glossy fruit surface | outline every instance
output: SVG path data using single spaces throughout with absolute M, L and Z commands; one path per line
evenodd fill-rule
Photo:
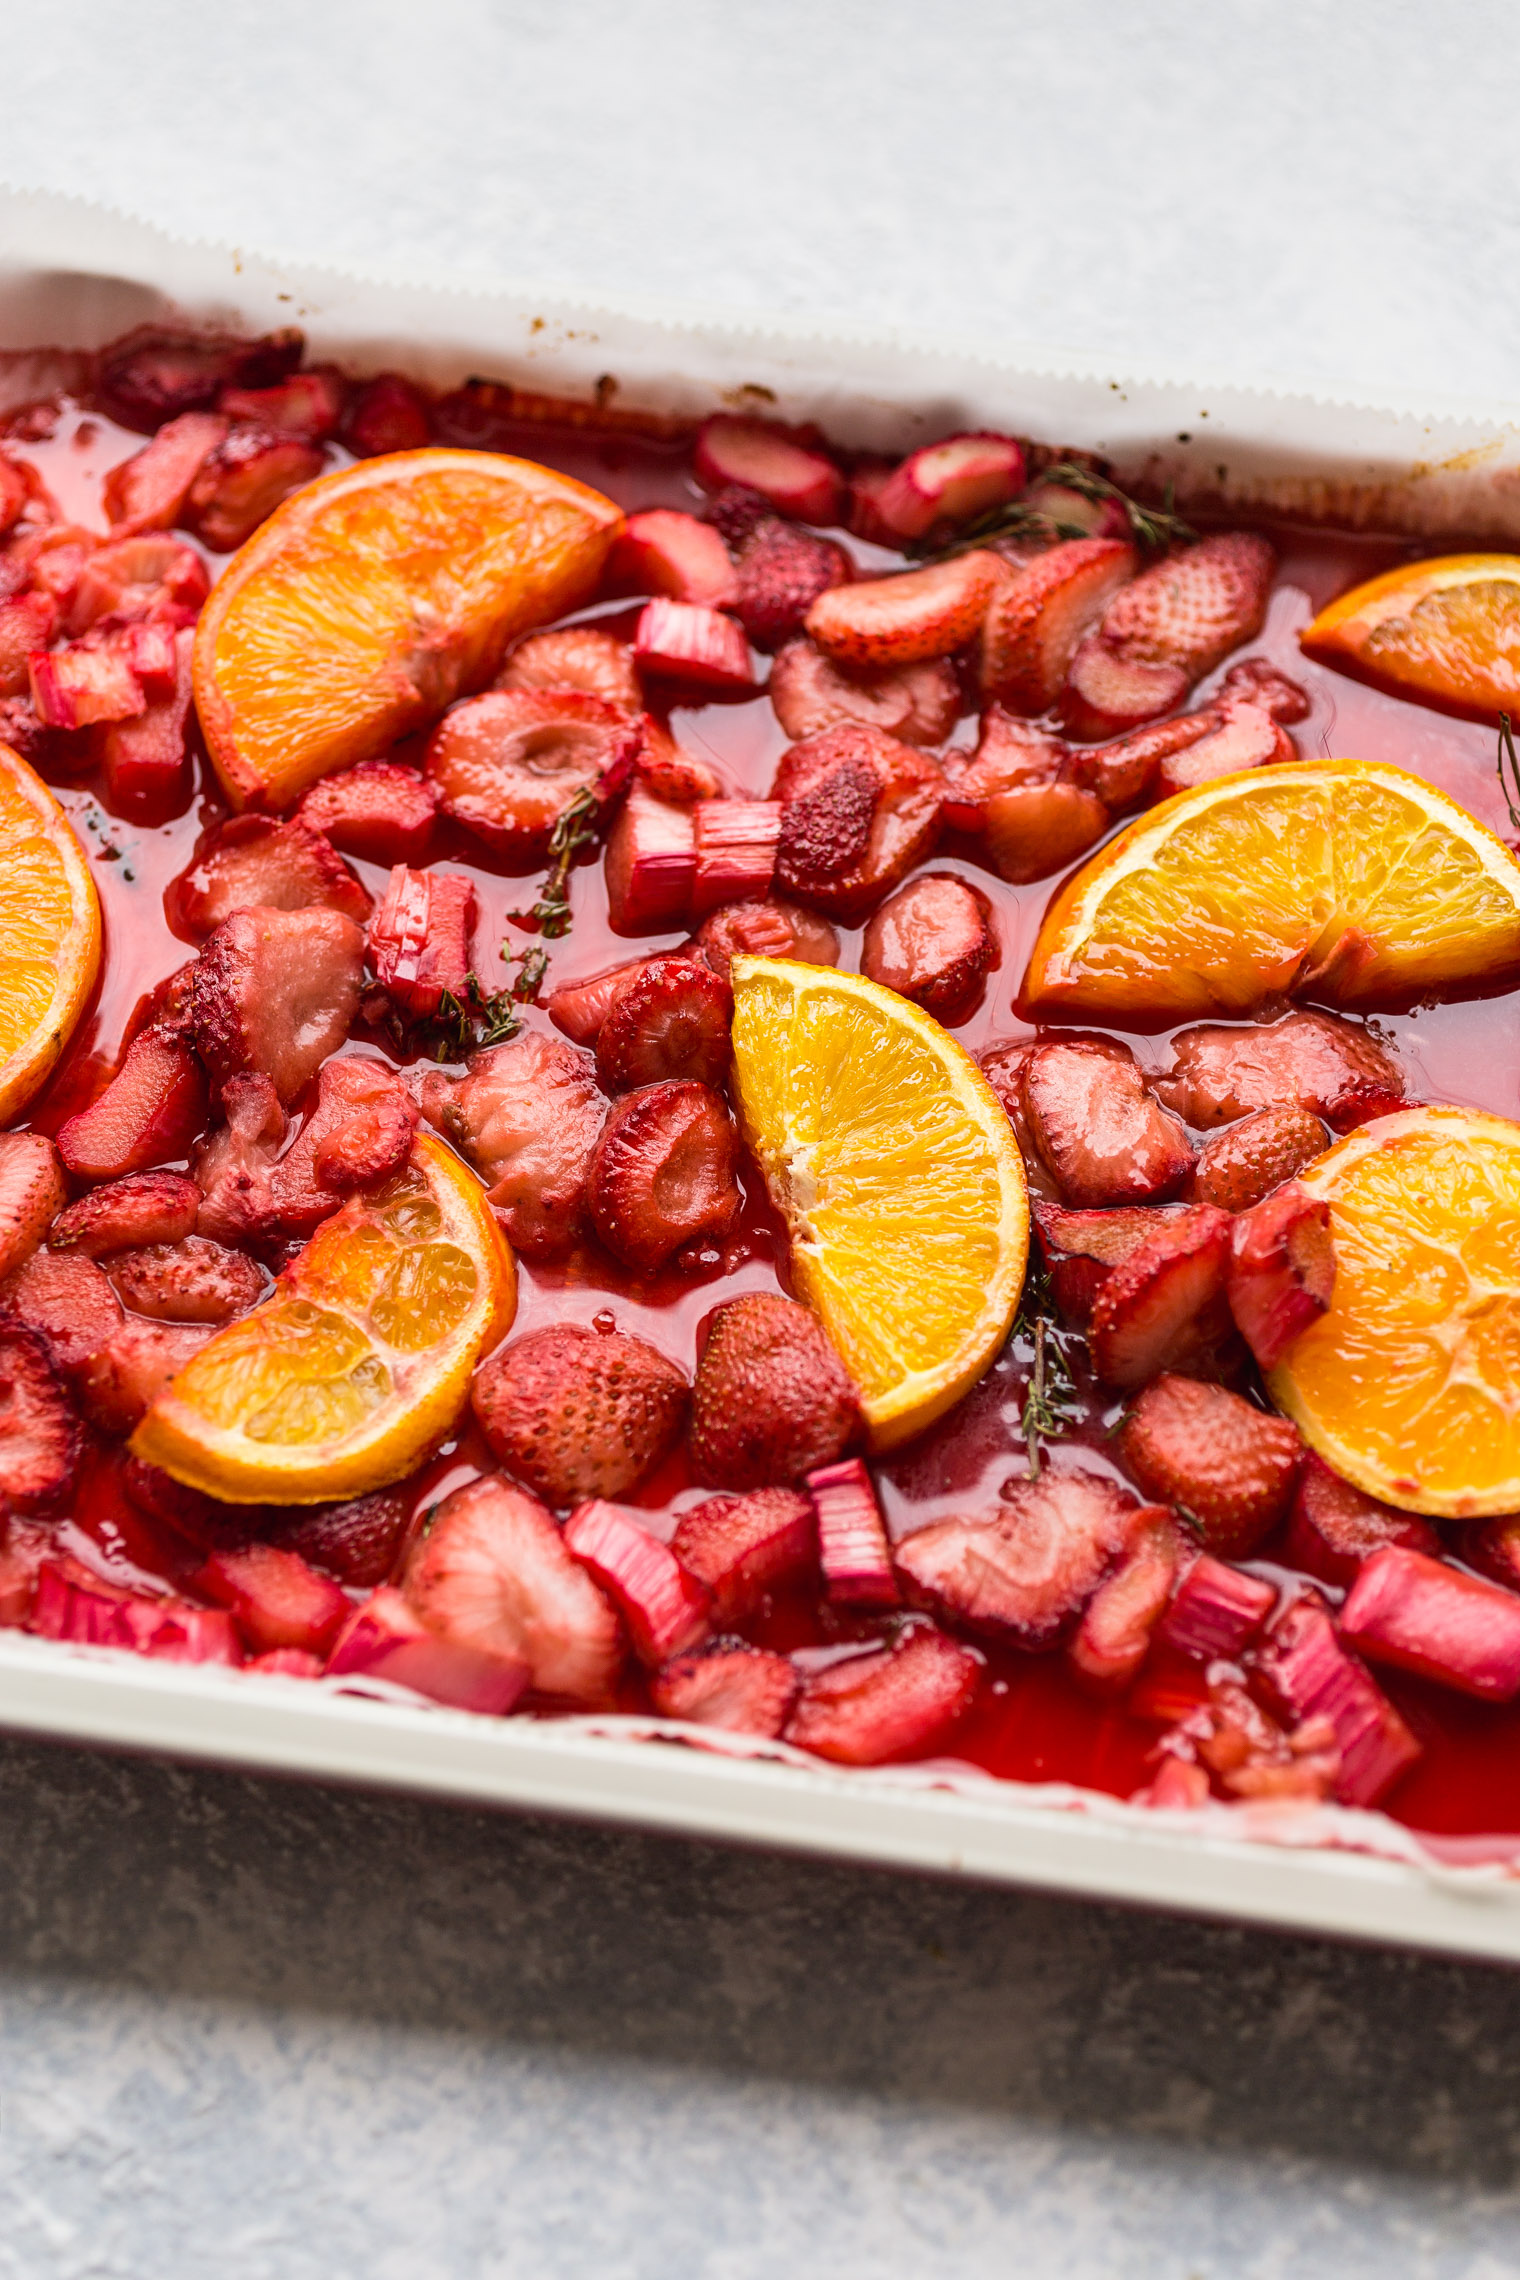
M 908 1438 L 953 1405 L 982 1373 L 1007 1337 L 1023 1279 L 1029 1236 L 1023 1163 L 1006 1117 L 986 1081 L 961 1046 L 916 1006 L 862 977 L 782 960 L 733 959 L 735 1087 L 745 1132 L 790 1229 L 796 1289 L 818 1312 L 859 1389 L 872 1443 L 885 1448 Z
M 12 749 L 0 744 L 0 871 L 6 886 L 0 905 L 0 1119 L 15 1117 L 42 1086 L 74 1028 L 95 984 L 101 956 L 100 903 L 81 847 L 67 819 L 42 782 Z
M 1496 722 L 1500 711 L 1520 711 L 1520 555 L 1476 553 L 1443 557 L 1403 566 L 1357 586 L 1326 607 L 1298 637 L 1307 655 L 1388 690 L 1470 718 Z

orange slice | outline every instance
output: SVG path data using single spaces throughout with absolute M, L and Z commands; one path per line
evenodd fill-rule
M 1328 606 L 1298 637 L 1306 654 L 1392 692 L 1468 718 L 1494 722 L 1501 711 L 1520 712 L 1520 554 L 1466 554 L 1409 564 L 1361 585 Z
M 195 699 L 211 756 L 234 805 L 284 809 L 317 777 L 365 759 L 431 722 L 453 698 L 490 680 L 511 637 L 577 606 L 591 595 L 623 516 L 609 499 L 568 477 L 526 460 L 479 452 L 429 448 L 366 460 L 314 482 L 285 501 L 230 561 L 200 617 L 194 653 Z
M 407 1167 L 379 1192 L 351 1200 L 321 1226 L 258 1309 L 218 1331 L 161 1393 L 132 1437 L 132 1451 L 180 1480 L 222 1500 L 293 1504 L 353 1497 L 405 1476 L 446 1435 L 464 1402 L 475 1360 L 509 1328 L 516 1305 L 515 1263 L 476 1178 L 440 1141 L 419 1132 Z
M 1348 1009 L 1384 1007 L 1486 985 L 1520 972 L 1520 864 L 1494 835 L 1445 795 L 1403 770 L 1381 763 L 1331 759 L 1269 766 L 1215 779 L 1164 801 L 1126 826 L 1056 894 L 1040 930 L 1024 982 L 1021 1005 L 1031 1017 L 1100 1019 L 1141 1026 L 1212 1015 L 1247 1016 L 1272 999 L 1296 995 Z
M 0 1122 L 13 1118 L 40 1090 L 77 1023 L 95 985 L 101 954 L 100 906 L 84 853 L 66 816 L 36 774 L 10 747 L 0 744 Z
M 1295 1341 L 1268 1380 L 1274 1399 L 1334 1469 L 1380 1499 L 1419 1513 L 1461 1518 L 1520 1510 L 1520 1123 L 1454 1108 L 1423 1107 L 1380 1118 L 1346 1138 L 1299 1175 L 1303 1186 L 1329 1203 L 1337 1272 L 1330 1310 Z

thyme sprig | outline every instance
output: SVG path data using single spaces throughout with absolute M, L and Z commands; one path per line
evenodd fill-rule
M 572 916 L 568 892 L 568 875 L 577 855 L 595 840 L 599 804 L 593 789 L 582 786 L 556 820 L 549 839 L 550 867 L 537 900 L 528 911 L 508 914 L 519 924 L 535 926 L 544 939 L 561 939 L 570 931 Z
M 462 995 L 444 990 L 437 1012 L 430 1019 L 438 1062 L 464 1061 L 471 1053 L 511 1040 L 522 1027 L 518 1006 L 535 1001 L 547 968 L 547 952 L 535 946 L 514 956 L 521 970 L 505 988 L 489 994 L 473 971 L 467 975 Z
M 1031 1479 L 1040 1477 L 1042 1443 L 1054 1439 L 1078 1421 L 1080 1413 L 1074 1377 L 1066 1347 L 1067 1334 L 1058 1320 L 1048 1276 L 1042 1264 L 1031 1258 L 1014 1326 L 1014 1335 L 1029 1340 L 1034 1352 L 1021 1420 Z
M 1191 542 L 1198 534 L 1173 509 L 1173 487 L 1169 482 L 1160 508 L 1146 508 L 1106 477 L 1079 463 L 1060 461 L 1043 470 L 1039 482 L 1062 486 L 1094 502 L 1115 501 L 1126 514 L 1135 543 L 1144 551 L 1161 554 L 1174 545 Z M 950 540 L 931 537 L 905 549 L 925 559 L 944 560 L 1004 537 L 1031 538 L 1046 542 L 1090 536 L 1085 527 L 1048 514 L 1020 499 L 993 509 L 958 529 Z
M 1497 759 L 1497 775 L 1512 826 L 1520 832 L 1520 808 L 1516 805 L 1520 792 L 1520 754 L 1518 754 L 1510 715 L 1502 710 L 1499 715 Z

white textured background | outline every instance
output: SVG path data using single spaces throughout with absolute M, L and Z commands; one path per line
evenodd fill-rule
M 542 2280 L 767 2280 L 779 2271 L 857 2280 L 1520 2280 L 1520 1982 L 1510 1975 L 963 1888 L 0 1745 L 0 2280 Z M 5 177 L 120 203 L 166 226 L 316 257 L 903 323 L 1168 360 L 1180 371 L 1520 396 L 1520 34 L 1513 6 L 1321 0 L 769 0 L 438 0 L 405 8 L 377 0 L 13 0 L 2 6 Z

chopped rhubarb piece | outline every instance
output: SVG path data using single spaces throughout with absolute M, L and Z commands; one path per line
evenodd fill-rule
M 193 1046 L 180 1034 L 163 1028 L 148 1028 L 133 1038 L 115 1075 L 93 1104 L 64 1123 L 56 1142 L 65 1166 L 77 1177 L 93 1181 L 114 1179 L 184 1157 L 207 1118 L 206 1074 Z
M 85 570 L 102 542 L 94 533 L 75 525 L 61 524 L 46 528 L 25 542 L 25 563 L 16 565 L 24 582 L 28 575 L 31 587 L 52 597 L 67 623 L 71 617 Z
M 314 908 L 339 910 L 362 925 L 372 910 L 371 899 L 352 869 L 337 855 L 327 839 L 298 820 L 280 822 L 265 816 L 244 814 L 217 825 L 192 864 L 171 887 L 168 906 L 178 930 L 202 941 L 236 911 L 258 908 L 286 911 Z
M 1193 1166 L 1193 1152 L 1184 1129 L 1150 1094 L 1128 1048 L 1104 1040 L 1038 1046 L 1025 1067 L 1023 1090 L 1030 1129 L 1045 1161 L 1073 1206 L 1092 1208 L 1161 1200 L 1176 1194 Z
M 1154 783 L 1154 797 L 1161 799 L 1224 775 L 1256 767 L 1293 761 L 1297 756 L 1292 740 L 1265 709 L 1242 699 L 1221 707 L 1217 726 L 1199 740 L 1159 761 Z
M 187 730 L 192 701 L 193 631 L 184 627 L 173 636 L 174 682 L 172 693 L 154 700 L 137 717 L 108 724 L 99 730 L 98 754 L 105 777 L 109 802 L 116 813 L 151 822 L 172 814 L 181 796 L 188 763 Z
M 784 803 L 775 877 L 780 892 L 847 924 L 858 923 L 931 852 L 939 830 L 946 783 L 932 757 L 870 726 L 854 724 L 835 728 L 791 748 L 780 761 L 770 796 Z
M 987 900 L 961 879 L 949 876 L 920 876 L 898 890 L 869 920 L 862 945 L 860 970 L 871 979 L 908 997 L 942 1022 L 951 1022 L 965 1015 L 979 999 L 987 972 L 996 963 L 997 939 Z
M 292 374 L 284 380 L 268 387 L 231 387 L 221 390 L 217 409 L 234 422 L 250 422 L 313 445 L 330 441 L 339 431 L 349 386 L 334 366 L 316 366 Z
M 575 1323 L 557 1323 L 503 1345 L 477 1370 L 471 1396 L 475 1416 L 495 1456 L 514 1476 L 552 1507 L 564 1507 L 635 1491 L 675 1445 L 685 1424 L 689 1390 L 684 1371 L 645 1340 L 615 1331 L 604 1333 Z
M 1283 674 L 1264 657 L 1245 658 L 1231 665 L 1226 673 L 1219 693 L 1222 700 L 1241 698 L 1258 706 L 1280 723 L 1287 725 L 1306 720 L 1311 709 L 1310 698 L 1300 685 Z
M 758 1611 L 773 1588 L 815 1571 L 818 1564 L 818 1530 L 814 1503 L 808 1495 L 790 1488 L 770 1488 L 744 1494 L 715 1496 L 681 1514 L 672 1541 L 672 1550 L 709 1592 L 716 1621 L 738 1624 Z
M 1122 502 L 1114 496 L 1091 497 L 1067 483 L 1044 479 L 1030 486 L 1023 503 L 1048 520 L 1062 539 L 1075 537 L 1130 538 L 1131 520 Z
M 12 1510 L 27 1512 L 56 1509 L 73 1485 L 80 1457 L 80 1431 L 54 1366 L 45 1337 L 16 1321 L 0 1321 L 0 1489 Z
M 176 684 L 175 628 L 163 622 L 146 619 L 122 631 L 123 651 L 147 698 L 151 700 L 173 695 Z
M 839 521 L 844 499 L 844 481 L 832 460 L 781 425 L 718 414 L 704 422 L 697 437 L 694 465 L 698 480 L 713 493 L 735 484 L 759 495 L 778 513 L 800 522 L 828 525 Z
M 446 1706 L 491 1715 L 503 1715 L 511 1711 L 529 1684 L 530 1666 L 522 1655 L 492 1651 L 441 1635 L 415 1614 L 400 1591 L 384 1586 L 353 1610 L 334 1643 L 325 1666 L 327 1677 L 362 1676 L 402 1687 Z
M 750 534 L 739 555 L 736 613 L 752 645 L 771 653 L 801 634 L 809 609 L 820 594 L 852 580 L 855 565 L 842 546 L 772 517 Z
M 415 769 L 376 759 L 321 779 L 305 793 L 292 819 L 343 852 L 376 863 L 417 865 L 424 857 L 434 831 L 439 799 L 435 784 Z
M 720 1639 L 670 1660 L 650 1682 L 650 1697 L 660 1717 L 771 1739 L 780 1737 L 799 1689 L 796 1670 L 786 1657 L 733 1639 Z
M 1088 1472 L 1047 1473 L 1036 1480 L 1009 1483 L 998 1511 L 990 1518 L 950 1518 L 915 1531 L 895 1547 L 896 1566 L 911 1596 L 962 1627 L 1033 1651 L 1059 1643 L 1076 1625 L 1100 1584 L 1132 1545 L 1142 1507 L 1114 1481 Z
M 190 624 L 209 593 L 209 579 L 196 549 L 171 536 L 151 534 L 114 540 L 97 548 L 84 563 L 69 609 L 68 631 L 77 637 L 107 616 L 119 623 L 138 623 L 153 618 L 172 626 Z
M 150 444 L 109 472 L 103 487 L 103 504 L 114 530 L 123 537 L 168 529 L 180 521 L 192 486 L 209 456 L 229 434 L 228 420 L 206 412 L 189 412 L 163 426 Z
M 56 1242 L 57 1214 L 65 1214 L 66 1195 L 59 1158 L 52 1142 L 43 1134 L 14 1132 L 0 1135 L 0 1277 L 9 1276 L 34 1254 L 52 1223 Z
M 1328 1203 L 1314 1198 L 1295 1182 L 1289 1182 L 1234 1219 L 1226 1289 L 1232 1315 L 1263 1371 L 1274 1367 L 1294 1341 L 1330 1307 L 1336 1273 Z
M 1064 868 L 1097 842 L 1109 828 L 1110 816 L 1099 797 L 1064 778 L 1045 783 L 1016 786 L 986 799 L 982 832 L 990 862 L 999 876 L 1014 884 L 1031 882 Z
M 25 464 L 0 453 L 0 534 L 8 533 L 22 516 L 32 499 L 32 489 L 28 479 L 29 470 Z
M 988 604 L 1006 572 L 997 555 L 977 549 L 922 570 L 856 582 L 824 591 L 810 608 L 805 623 L 808 636 L 839 665 L 868 672 L 951 655 L 969 642 L 980 626 Z
M 1325 1125 L 1308 1110 L 1293 1105 L 1260 1110 L 1214 1133 L 1199 1151 L 1189 1189 L 1194 1199 L 1234 1212 L 1247 1212 L 1327 1149 L 1329 1143 Z
M 1342 1804 L 1375 1806 L 1422 1752 L 1401 1716 L 1365 1668 L 1341 1643 L 1328 1610 L 1316 1594 L 1307 1594 L 1289 1605 L 1274 1621 L 1256 1663 L 1262 1682 L 1294 1721 L 1301 1725 L 1321 1717 L 1330 1720 L 1340 1757 L 1334 1792 Z
M 317 1679 L 324 1674 L 324 1665 L 319 1657 L 300 1649 L 282 1648 L 260 1654 L 245 1662 L 244 1669 L 261 1675 L 303 1680 Z
M 1160 1624 L 1159 1637 L 1181 1653 L 1204 1663 L 1220 1659 L 1236 1660 L 1269 1619 L 1278 1595 L 1271 1584 L 1203 1553 L 1187 1569 Z
M 558 1040 L 530 1032 L 471 1057 L 465 1078 L 453 1079 L 432 1071 L 423 1080 L 419 1095 L 422 1112 L 474 1166 L 487 1185 L 488 1198 L 514 1247 L 534 1257 L 553 1257 L 570 1248 L 587 1233 L 588 1185 L 592 1156 L 606 1113 L 589 1056 Z
M 696 867 L 694 816 L 691 809 L 668 804 L 635 782 L 609 837 L 605 860 L 605 877 L 610 925 L 621 935 L 641 935 L 686 922 Z
M 1033 1214 L 1052 1289 L 1063 1318 L 1079 1328 L 1088 1329 L 1095 1300 L 1111 1272 L 1168 1222 L 1155 1211 L 1136 1207 L 1107 1211 L 1075 1211 L 1038 1199 Z
M 1340 1613 L 1340 1632 L 1371 1660 L 1413 1671 L 1434 1681 L 1485 1700 L 1508 1701 L 1520 1690 L 1520 1595 L 1424 1553 L 1389 1544 L 1364 1562 Z
M 272 386 L 300 365 L 305 343 L 299 329 L 287 326 L 257 339 L 151 323 L 136 328 L 101 350 L 96 390 L 104 410 L 131 427 L 150 434 L 180 413 L 209 408 L 225 386 Z
M 29 662 L 34 653 L 45 651 L 57 631 L 59 607 L 51 595 L 32 589 L 0 604 L 0 696 L 17 697 L 30 688 Z
M 588 1189 L 590 1214 L 597 1235 L 613 1254 L 635 1268 L 657 1269 L 686 1247 L 719 1241 L 730 1230 L 741 1203 L 736 1178 L 738 1138 L 721 1098 L 704 1083 L 676 1080 L 649 1085 L 622 1097 L 609 1113 L 591 1157 Z
M 773 882 L 783 811 L 779 801 L 705 799 L 693 808 L 695 861 L 690 902 L 691 917 L 698 919 L 725 904 L 766 898 Z
M 1224 1295 L 1232 1224 L 1228 1215 L 1201 1204 L 1166 1218 L 1107 1275 L 1093 1300 L 1089 1331 L 1093 1367 L 1104 1384 L 1131 1391 L 1171 1369 L 1216 1376 L 1228 1363 L 1232 1329 Z
M 677 953 L 645 961 L 618 993 L 601 1026 L 596 1046 L 598 1078 L 606 1092 L 619 1093 L 668 1080 L 686 1079 L 712 1086 L 721 1085 L 728 1074 L 731 1057 L 731 989 L 703 960 Z
M 1228 1123 L 1260 1108 L 1292 1104 L 1316 1114 L 1339 1133 L 1403 1106 L 1404 1074 L 1396 1058 L 1371 1030 L 1317 1011 L 1295 1011 L 1274 1024 L 1242 1026 L 1205 1025 L 1182 1031 L 1172 1039 L 1172 1068 L 1154 1084 L 1157 1095 L 1193 1126 L 1206 1128 Z
M 161 1392 L 213 1334 L 208 1324 L 172 1323 L 125 1318 L 79 1371 L 79 1394 L 88 1417 L 106 1432 L 124 1436 L 131 1432 Z
M 1062 695 L 1061 711 L 1068 734 L 1084 740 L 1098 740 L 1119 737 L 1174 710 L 1184 700 L 1190 683 L 1181 666 L 1164 662 L 1155 663 L 1124 657 L 1094 633 L 1082 639 L 1072 660 Z
M 410 1521 L 410 1499 L 403 1489 L 381 1489 L 339 1505 L 310 1508 L 300 1511 L 280 1529 L 280 1542 L 315 1568 L 348 1586 L 369 1590 L 390 1580 Z
M 951 828 L 976 835 L 985 831 L 990 803 L 999 793 L 1034 786 L 1046 786 L 1058 781 L 1066 761 L 1066 747 L 1047 727 L 1022 719 L 995 704 L 985 707 L 980 720 L 978 741 L 974 753 L 952 751 L 943 757 L 948 787 L 944 819 Z
M 715 694 L 753 694 L 756 684 L 746 636 L 733 619 L 710 607 L 659 598 L 647 604 L 639 619 L 634 642 L 634 660 L 641 671 Z
M 28 656 L 28 670 L 31 698 L 39 719 L 47 727 L 70 730 L 102 722 L 122 721 L 145 712 L 147 699 L 129 653 L 126 628 L 121 634 L 88 643 L 75 643 L 54 651 L 36 650 Z
M 1352 1585 L 1364 1561 L 1391 1544 L 1435 1556 L 1441 1550 L 1440 1539 L 1428 1520 L 1379 1501 L 1340 1477 L 1314 1451 L 1304 1451 L 1285 1546 L 1287 1562 L 1336 1587 Z M 1501 1570 L 1495 1580 L 1508 1584 L 1512 1578 Z
M 590 794 L 599 811 L 608 807 L 629 780 L 641 743 L 641 729 L 621 707 L 584 691 L 495 690 L 457 704 L 446 714 L 428 743 L 426 769 L 444 810 L 501 857 L 523 865 L 546 857 L 555 826 L 575 802 Z
M 1226 1557 L 1248 1557 L 1283 1516 L 1291 1497 L 1302 1444 L 1289 1421 L 1266 1413 L 1223 1387 L 1167 1374 L 1148 1386 L 1128 1412 L 1120 1430 L 1118 1448 L 1125 1463 L 1147 1494 L 1180 1508 L 1194 1520 L 1209 1549 Z
M 1130 1802 L 1146 1805 L 1154 1809 L 1195 1810 L 1208 1803 L 1210 1795 L 1208 1776 L 1202 1766 L 1167 1753 L 1151 1783 L 1136 1794 Z
M 769 900 L 727 905 L 709 914 L 698 928 L 691 945 L 724 981 L 729 980 L 733 955 L 780 957 L 812 964 L 838 966 L 840 955 L 839 935 L 828 920 L 793 903 Z
M 550 1018 L 564 1034 L 580 1045 L 595 1045 L 603 1024 L 623 991 L 642 970 L 646 961 L 641 959 L 623 964 L 583 982 L 562 984 L 550 993 L 545 1005 Z
M 122 1306 L 104 1273 L 87 1258 L 46 1251 L 35 1252 L 5 1285 L 5 1309 L 13 1319 L 42 1336 L 56 1367 L 72 1379 L 109 1341 L 122 1323 Z
M 1120 1565 L 1100 1586 L 1086 1608 L 1066 1652 L 1073 1667 L 1085 1684 L 1101 1693 L 1115 1693 L 1127 1687 L 1145 1659 L 1153 1635 L 1165 1612 L 1185 1550 L 1182 1533 L 1167 1508 L 1156 1506 L 1135 1521 L 1133 1540 Z
M 809 640 L 789 640 L 774 659 L 768 691 L 779 722 L 787 737 L 801 741 L 846 723 L 858 722 L 917 746 L 938 745 L 951 731 L 961 708 L 960 690 L 953 666 L 939 658 L 863 676 L 843 672 Z
M 422 1019 L 437 1013 L 446 992 L 460 1001 L 471 970 L 470 942 L 476 911 L 475 888 L 468 877 L 412 870 L 399 863 L 392 870 L 385 895 L 369 926 L 368 953 L 377 980 L 401 1012 Z
M 893 1608 L 902 1602 L 884 1524 L 870 1476 L 861 1460 L 852 1457 L 807 1473 L 806 1484 L 815 1508 L 820 1559 L 827 1598 L 832 1604 L 867 1609 Z
M 358 458 L 422 448 L 430 441 L 431 423 L 428 399 L 414 382 L 397 373 L 386 372 L 377 375 L 358 390 L 350 405 L 344 427 L 344 439 Z
M 289 911 L 260 908 L 235 911 L 213 934 L 198 958 L 192 988 L 191 1013 L 196 1044 L 219 1088 L 236 1076 L 252 1073 L 268 1076 L 283 1103 L 293 1102 L 323 1062 L 345 1040 L 360 998 L 364 937 L 357 923 L 342 913 L 321 907 Z
M 633 1516 L 600 1498 L 580 1505 L 564 1525 L 564 1541 L 618 1607 L 640 1659 L 653 1669 L 698 1641 L 710 1627 L 706 1592 L 671 1550 Z
M 739 1490 L 799 1484 L 811 1473 L 838 1460 L 861 1433 L 859 1395 L 820 1322 L 807 1308 L 784 1296 L 766 1293 L 743 1296 L 720 1307 L 710 1321 L 694 1381 L 689 1445 L 693 1474 L 706 1484 Z
M 1340 1770 L 1340 1754 L 1334 1722 L 1321 1712 L 1285 1731 L 1237 1679 L 1218 1671 L 1211 1680 L 1207 1705 L 1184 1721 L 1176 1740 L 1189 1745 L 1227 1793 L 1240 1798 L 1317 1803 L 1332 1795 Z
M 929 1625 L 915 1623 L 905 1628 L 894 1644 L 836 1661 L 806 1678 L 784 1737 L 794 1745 L 838 1764 L 875 1765 L 920 1754 L 941 1743 L 971 1708 L 979 1689 L 983 1668 L 980 1656 Z
M 186 503 L 186 518 L 207 546 L 218 552 L 232 552 L 244 543 L 285 498 L 322 472 L 325 456 L 323 449 L 256 423 L 234 425 L 204 458 L 191 484 Z
M 873 507 L 880 524 L 898 540 L 920 540 L 938 526 L 954 527 L 1015 499 L 1024 488 L 1026 467 L 1023 448 L 1015 439 L 994 433 L 962 433 L 911 453 L 874 491 Z
M 318 1656 L 325 1654 L 350 1613 L 350 1601 L 335 1583 L 315 1571 L 295 1551 L 257 1541 L 241 1548 L 216 1551 L 197 1573 L 196 1584 L 210 1598 L 229 1610 L 252 1649 L 260 1653 L 291 1647 Z
M 722 537 L 713 526 L 677 509 L 657 508 L 630 515 L 609 557 L 605 588 L 610 592 L 662 596 L 685 603 L 721 610 L 736 603 L 739 591 L 738 577 Z
M 1139 566 L 1134 546 L 1111 538 L 1089 538 L 1062 543 L 1039 555 L 993 592 L 988 605 L 982 643 L 981 682 L 985 692 L 1025 714 L 1048 712 L 1059 697 L 1079 641 Z
M 173 1598 L 149 1599 L 100 1580 L 73 1558 L 46 1559 L 39 1570 L 36 1597 L 28 1627 L 36 1635 L 82 1645 L 115 1647 L 165 1660 L 240 1665 L 244 1659 L 232 1617 L 223 1611 L 196 1608 Z

